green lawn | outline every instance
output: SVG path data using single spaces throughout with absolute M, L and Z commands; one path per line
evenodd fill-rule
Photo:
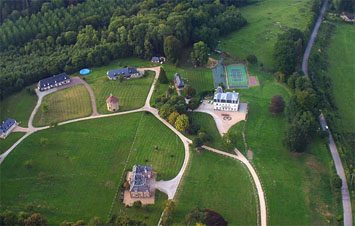
M 221 214 L 230 225 L 256 225 L 257 219 L 257 215 L 256 211 L 257 207 L 252 185 L 249 178 L 248 172 L 244 166 L 238 161 L 207 151 L 203 151 L 200 155 L 194 151 L 191 151 L 191 159 L 189 165 L 177 194 L 177 200 L 176 211 L 173 220 L 173 225 L 184 225 L 186 215 L 196 206 L 202 209 L 211 209 Z
M 247 89 L 240 89 L 241 101 L 248 102 L 248 117 L 245 130 L 247 146 L 253 153 L 253 158 L 252 162 L 259 174 L 265 190 L 269 214 L 269 224 L 274 225 L 323 225 L 328 224 L 328 220 L 333 226 L 337 224 L 335 217 L 341 208 L 331 190 L 330 177 L 332 170 L 328 164 L 332 164 L 331 158 L 328 148 L 317 139 L 304 154 L 297 154 L 291 153 L 284 148 L 282 144 L 286 127 L 286 119 L 284 115 L 274 116 L 270 113 L 268 109 L 272 96 L 277 94 L 282 95 L 286 103 L 290 97 L 291 92 L 286 87 L 275 82 L 272 75 L 258 71 L 253 66 L 248 69 L 252 74 L 258 76 L 260 86 Z M 242 126 L 233 130 L 242 130 Z
M 180 73 L 182 77 L 185 81 L 188 81 L 186 83 L 196 89 L 196 92 L 197 96 L 200 96 L 202 92 L 208 90 L 212 90 L 214 89 L 213 82 L 212 70 L 207 68 L 201 67 L 195 68 L 191 65 L 187 63 L 178 68 L 171 64 L 167 63 L 166 63 L 162 65 L 165 70 L 170 83 L 173 84 L 174 78 L 174 74 L 176 73 Z
M 107 109 L 106 103 L 106 99 L 112 94 L 119 99 L 119 111 L 125 111 L 135 109 L 142 107 L 144 104 L 154 78 L 155 74 L 154 72 L 150 71 L 148 77 L 125 80 L 121 83 L 117 80 L 113 81 L 107 78 L 107 71 L 119 68 L 125 66 L 149 67 L 154 66 L 151 62 L 145 61 L 133 58 L 128 58 L 126 59 L 121 59 L 117 61 L 113 61 L 110 65 L 100 67 L 92 68 L 92 71 L 89 75 L 85 76 L 88 83 L 92 88 L 95 95 L 96 103 L 98 112 L 103 114 L 110 113 Z
M 336 30 L 332 37 L 331 44 L 326 49 L 329 59 L 328 57 L 329 66 L 326 75 L 332 79 L 332 85 L 334 98 L 340 115 L 340 119 L 336 121 L 337 127 L 345 132 L 351 133 L 355 133 L 355 62 L 355 58 L 354 54 L 355 50 L 355 41 L 354 43 L 355 31 L 354 26 L 350 24 L 336 23 Z
M 153 164 L 153 169 L 164 180 L 173 178 L 181 168 L 184 157 L 184 149 L 182 143 L 175 134 L 151 115 L 143 113 L 135 113 L 127 115 L 83 121 L 52 128 L 34 133 L 23 141 L 7 158 L 0 166 L 1 210 L 8 209 L 15 211 L 23 211 L 30 205 L 34 206 L 34 211 L 40 213 L 48 219 L 49 223 L 57 225 L 63 221 L 76 221 L 82 219 L 88 222 L 93 216 L 99 216 L 106 220 L 123 173 L 126 164 L 126 170 L 132 169 L 133 164 Z M 157 193 L 157 207 L 150 207 L 149 218 L 142 219 L 149 225 L 156 224 L 160 216 L 162 203 L 167 196 Z M 117 197 L 114 210 L 124 209 Z M 27 166 L 25 161 L 32 161 L 32 167 Z M 159 151 L 154 151 L 154 145 L 158 145 Z M 135 215 L 134 209 L 130 209 L 131 216 Z
M 19 122 L 20 122 L 20 126 L 25 127 L 29 126 L 28 125 L 28 121 L 32 111 L 33 110 L 35 106 L 37 101 L 37 97 L 36 94 L 29 94 L 29 93 L 26 89 L 26 88 L 21 91 L 10 96 L 0 101 L 0 121 L 2 121 L 8 118 L 12 118 Z M 35 85 L 32 85 L 31 88 L 35 88 Z
M 85 86 L 80 84 L 78 85 L 63 89 L 47 95 L 43 98 L 42 103 L 39 109 L 38 109 L 34 118 L 33 125 L 36 126 L 41 126 L 48 125 L 55 120 L 59 122 L 64 121 L 71 119 L 79 118 L 91 115 L 92 111 L 91 102 L 89 94 Z M 42 108 L 45 102 L 48 104 L 48 112 L 43 112 Z
M 205 143 L 205 145 L 221 150 L 224 150 L 225 146 L 224 148 L 222 141 L 222 138 L 218 130 L 215 122 L 212 116 L 206 113 L 196 112 L 188 114 L 189 118 L 192 117 L 192 120 L 203 130 L 213 138 L 211 141 Z M 191 139 L 197 135 L 191 136 L 193 135 L 184 134 Z
M 250 54 L 255 54 L 260 62 L 263 62 L 267 68 L 272 68 L 272 56 L 273 48 L 277 38 L 277 34 L 284 32 L 288 28 L 296 28 L 304 31 L 311 18 L 311 12 L 310 12 L 312 0 L 266 0 L 264 1 L 258 1 L 258 3 L 247 6 L 240 9 L 242 15 L 248 22 L 248 24 L 239 30 L 230 34 L 225 37 L 221 38 L 221 41 L 217 49 L 230 53 L 232 55 L 240 57 L 245 59 Z
M 6 139 L 0 139 L 0 154 L 4 152 L 9 148 L 18 140 L 23 136 L 26 134 L 22 132 L 13 132 L 8 136 L 7 135 Z

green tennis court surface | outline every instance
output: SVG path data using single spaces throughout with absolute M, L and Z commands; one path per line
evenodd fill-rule
M 228 82 L 230 88 L 239 87 L 243 87 L 248 86 L 248 81 L 245 68 L 244 65 L 228 65 L 227 67 L 226 65 L 226 70 L 227 74 Z

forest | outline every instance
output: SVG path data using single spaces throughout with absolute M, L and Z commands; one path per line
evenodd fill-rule
M 248 22 L 241 16 L 238 7 L 248 4 L 248 0 L 239 0 L 235 1 L 225 0 L 216 1 L 211 0 L 88 0 L 75 5 L 70 1 L 59 1 L 58 7 L 52 2 L 50 6 L 45 7 L 44 2 L 39 12 L 24 16 L 19 16 L 16 20 L 6 19 L 0 26 L 0 87 L 1 91 L 0 97 L 3 98 L 16 91 L 43 78 L 62 72 L 73 73 L 84 67 L 98 66 L 109 63 L 113 59 L 131 56 L 148 59 L 154 55 L 164 54 L 164 45 L 178 44 L 182 46 L 192 46 L 195 42 L 203 41 L 211 49 L 215 48 L 219 36 L 225 35 L 244 26 Z M 175 40 L 170 42 L 165 40 Z

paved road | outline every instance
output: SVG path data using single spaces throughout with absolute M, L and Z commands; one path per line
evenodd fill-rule
M 330 131 L 329 132 L 329 142 L 330 140 L 329 146 L 333 160 L 335 164 L 337 173 L 340 177 L 342 180 L 342 185 L 341 189 L 344 218 L 344 226 L 352 226 L 352 218 L 351 201 L 347 183 L 346 178 L 342 164 L 342 162 L 337 150 L 335 142 Z M 326 121 L 322 113 L 319 117 L 320 123 L 323 130 L 325 131 L 327 126 Z
M 342 196 L 343 210 L 344 226 L 351 226 L 353 225 L 352 221 L 352 217 L 351 202 L 347 182 L 345 175 L 343 166 L 337 150 L 336 145 L 331 133 L 328 129 L 329 137 L 329 142 L 330 140 L 329 146 L 336 169 L 337 173 L 342 180 L 342 185 L 341 192 Z M 323 5 L 321 11 L 314 28 L 303 57 L 302 68 L 305 75 L 308 76 L 308 64 L 310 52 L 312 48 L 314 42 L 317 36 L 319 28 L 321 24 L 328 2 L 328 0 L 324 0 Z M 322 113 L 319 117 L 319 120 L 323 130 L 326 130 L 327 126 L 326 121 Z
M 307 45 L 303 58 L 302 67 L 302 69 L 305 75 L 308 76 L 308 62 L 311 50 L 318 33 L 319 28 L 321 24 L 328 2 L 328 0 L 324 0 L 323 5 L 321 9 L 320 14 L 317 20 L 313 30 L 310 38 Z

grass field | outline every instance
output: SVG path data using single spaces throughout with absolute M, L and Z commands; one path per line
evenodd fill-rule
M 256 203 L 252 185 L 249 179 L 248 172 L 239 161 L 228 158 L 211 152 L 205 151 L 201 154 L 191 151 L 191 159 L 183 180 L 182 184 L 178 191 L 176 210 L 173 220 L 173 225 L 185 225 L 185 217 L 196 205 L 202 209 L 211 209 L 221 214 L 230 225 L 256 225 L 257 220 Z
M 354 43 L 355 31 L 354 26 L 350 24 L 336 23 L 336 28 L 335 33 L 332 37 L 331 45 L 326 50 L 329 57 L 328 61 L 329 65 L 328 69 L 326 73 L 332 80 L 332 91 L 341 119 L 336 121 L 337 127 L 342 129 L 345 132 L 355 133 L 355 58 L 354 54 L 355 50 L 355 41 Z
M 248 80 L 245 68 L 245 66 L 241 65 L 228 65 L 227 67 L 226 65 L 226 69 L 228 80 L 228 84 L 230 88 L 235 87 L 247 87 L 248 85 Z
M 233 55 L 246 59 L 247 55 L 254 54 L 257 56 L 259 62 L 263 62 L 266 68 L 272 68 L 272 56 L 273 48 L 277 38 L 277 34 L 281 33 L 288 28 L 296 28 L 304 31 L 311 18 L 311 12 L 310 14 L 312 0 L 266 0 L 241 8 L 240 10 L 243 16 L 247 19 L 248 23 L 245 27 L 222 38 L 218 48 Z
M 332 191 L 330 181 L 330 176 L 333 172 L 330 164 L 332 164 L 330 153 L 326 146 L 317 139 L 304 154 L 297 154 L 291 153 L 283 147 L 282 142 L 286 125 L 286 117 L 282 115 L 276 117 L 271 114 L 268 109 L 272 96 L 278 94 L 282 96 L 287 104 L 291 93 L 284 85 L 277 84 L 273 79 L 272 75 L 258 71 L 255 67 L 250 67 L 249 73 L 258 77 L 261 86 L 239 90 L 242 102 L 249 102 L 248 117 L 245 128 L 246 140 L 248 147 L 253 153 L 253 158 L 252 162 L 259 174 L 265 190 L 269 214 L 269 224 L 274 225 L 323 225 L 327 224 L 338 225 L 335 216 L 341 211 L 341 207 L 335 195 Z M 244 127 L 232 128 L 238 131 Z
M 77 85 L 67 88 L 63 89 L 47 95 L 43 98 L 41 107 L 38 110 L 34 118 L 33 125 L 36 126 L 40 126 L 49 125 L 53 121 L 57 120 L 59 122 L 82 117 L 89 116 L 92 112 L 91 102 L 89 94 L 85 86 L 83 85 Z M 42 108 L 45 101 L 48 105 L 48 112 L 43 113 Z
M 138 66 L 136 67 L 154 66 L 149 61 L 144 61 L 137 59 L 129 58 L 127 59 L 122 59 L 117 61 L 113 61 L 110 65 L 100 67 L 92 68 L 92 73 L 86 76 L 86 80 L 92 88 L 95 95 L 96 103 L 98 112 L 103 114 L 110 113 L 107 109 L 106 103 L 106 99 L 112 94 L 119 99 L 119 111 L 125 111 L 139 108 L 143 106 L 144 104 L 154 78 L 155 74 L 154 72 L 150 72 L 148 77 L 144 78 L 140 78 L 125 80 L 121 83 L 117 80 L 114 81 L 107 79 L 107 71 L 119 68 L 125 66 Z
M 220 135 L 215 122 L 212 116 L 206 113 L 195 112 L 193 113 L 189 113 L 188 116 L 189 118 L 192 117 L 192 120 L 203 130 L 213 138 L 214 139 L 210 141 L 205 143 L 205 145 L 221 150 L 224 150 L 224 148 L 221 135 Z M 192 135 L 184 134 L 191 139 L 196 136 L 190 136 Z
M 0 120 L 1 122 L 9 117 L 14 119 L 19 122 L 20 122 L 20 126 L 25 127 L 29 126 L 28 125 L 28 121 L 32 111 L 36 104 L 37 98 L 38 97 L 34 94 L 29 94 L 27 90 L 23 88 L 23 90 L 8 97 L 3 100 L 0 101 Z M 35 88 L 35 85 L 32 85 L 31 88 Z
M 153 170 L 158 172 L 161 179 L 170 179 L 176 175 L 180 169 L 184 158 L 184 151 L 182 142 L 176 138 L 176 135 L 151 115 L 143 113 L 136 113 L 127 115 L 84 121 L 48 129 L 33 134 L 22 142 L 7 158 L 0 166 L 1 210 L 8 209 L 15 211 L 23 211 L 30 206 L 34 206 L 34 211 L 40 213 L 47 218 L 50 224 L 57 225 L 63 221 L 76 221 L 82 219 L 88 222 L 93 216 L 99 216 L 106 220 L 127 161 L 128 162 L 126 170 L 132 169 L 133 164 L 153 164 Z M 161 214 L 160 202 L 167 197 L 158 193 L 158 205 L 149 209 L 149 218 L 141 219 L 149 225 L 156 224 Z M 123 205 L 116 201 L 115 205 L 123 209 Z M 156 152 L 153 145 L 158 145 L 160 150 Z M 130 208 L 130 214 L 134 216 L 134 211 Z M 163 136 L 165 139 L 156 139 Z
M 180 73 L 183 79 L 188 81 L 186 83 L 196 89 L 196 96 L 200 96 L 203 91 L 210 90 L 214 89 L 213 82 L 212 70 L 207 68 L 203 68 L 201 67 L 195 68 L 189 64 L 185 64 L 178 68 L 171 64 L 167 63 L 162 65 L 165 70 L 169 81 L 169 82 L 173 84 L 173 77 L 175 73 Z
M 9 148 L 18 140 L 23 136 L 25 135 L 25 133 L 19 132 L 12 132 L 8 137 L 7 135 L 6 139 L 0 139 L 0 154 L 4 152 Z

